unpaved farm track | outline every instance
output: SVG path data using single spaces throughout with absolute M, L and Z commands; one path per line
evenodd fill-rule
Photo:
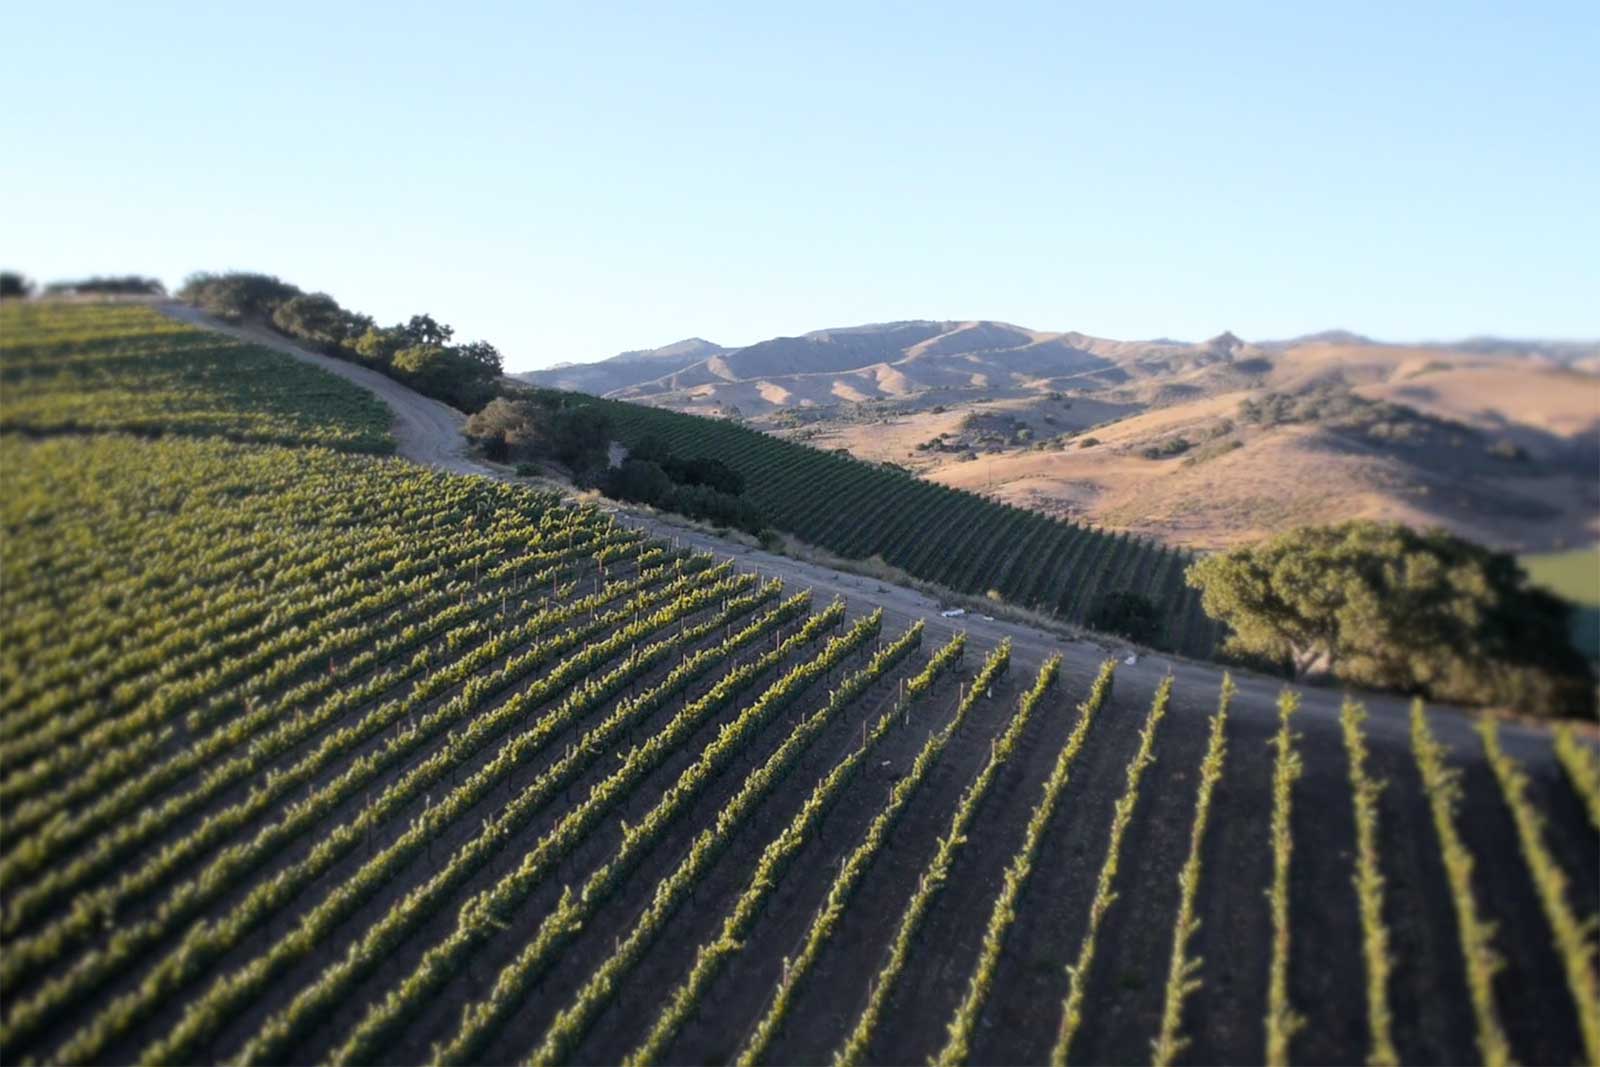
M 463 433 L 466 415 L 444 403 L 422 395 L 373 370 L 305 349 L 264 328 L 229 324 L 188 305 L 174 302 L 158 306 L 160 311 L 180 321 L 249 342 L 271 348 L 318 367 L 369 390 L 385 402 L 394 414 L 393 432 L 401 455 L 423 465 L 458 474 L 494 475 L 491 471 L 471 459 Z
M 881 605 L 886 624 L 898 629 L 917 619 L 925 620 L 930 637 L 941 641 L 962 630 L 984 651 L 1010 637 L 1017 661 L 1032 668 L 1054 653 L 1063 656 L 1063 674 L 1071 681 L 1088 681 L 1108 655 L 1124 659 L 1132 650 L 1111 640 L 1069 639 L 1026 625 L 968 615 L 958 620 L 942 619 L 938 602 L 913 590 L 745 546 L 607 502 L 619 519 L 666 540 L 735 558 L 742 568 L 779 578 L 794 587 L 811 587 L 822 598 L 839 596 L 851 601 L 851 616 Z M 415 462 L 452 473 L 506 479 L 504 472 L 474 460 L 463 434 L 464 414 L 365 367 L 312 352 L 265 328 L 232 325 L 187 305 L 171 301 L 158 307 L 178 320 L 277 350 L 370 390 L 391 408 L 399 455 Z M 1118 678 L 1151 688 L 1167 673 L 1174 675 L 1179 707 L 1192 703 L 1197 714 L 1210 710 L 1223 674 L 1218 666 L 1152 653 L 1139 655 L 1135 664 L 1119 663 Z M 1237 691 L 1231 714 L 1267 725 L 1276 723 L 1276 701 L 1284 680 L 1234 669 Z M 1406 698 L 1365 692 L 1359 696 L 1372 715 L 1368 727 L 1374 745 L 1409 746 Z M 1514 755 L 1548 773 L 1559 773 L 1549 752 L 1547 731 L 1537 726 L 1507 724 L 1505 739 Z M 1482 759 L 1467 712 L 1436 715 L 1439 738 L 1465 758 Z M 1343 692 L 1310 686 L 1302 690 L 1305 717 L 1336 724 Z

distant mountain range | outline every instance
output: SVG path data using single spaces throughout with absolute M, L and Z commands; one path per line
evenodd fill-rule
M 1247 342 L 1228 331 L 1201 343 L 1169 340 L 1121 341 L 1072 332 L 1041 331 L 992 320 L 960 321 L 914 320 L 819 330 L 796 337 L 779 337 L 731 349 L 694 337 L 659 348 L 626 352 L 595 363 L 562 365 L 515 376 L 530 383 L 689 410 L 736 407 L 747 414 L 783 408 L 909 397 L 933 391 L 982 392 L 1015 395 L 1045 391 L 1083 389 L 1095 391 L 1221 375 L 1229 379 L 1257 372 L 1289 351 L 1314 346 L 1337 348 L 1382 347 L 1380 342 L 1342 329 L 1279 341 Z M 1478 337 L 1461 343 L 1405 347 L 1415 350 L 1437 349 L 1480 356 L 1530 358 L 1558 365 L 1600 370 L 1600 343 L 1516 341 Z
M 690 338 L 654 349 L 628 351 L 594 363 L 561 363 L 544 370 L 522 373 L 513 376 L 544 386 L 599 395 L 681 370 L 727 350 L 720 346 L 700 338 Z
M 1600 449 L 1600 343 L 1527 341 L 1482 337 L 1447 343 L 1391 344 L 1343 329 L 1253 343 L 1228 331 L 1201 342 L 1162 339 L 1126 341 L 979 320 L 894 322 L 823 330 L 730 349 L 699 338 L 608 359 L 518 375 L 529 382 L 707 415 L 738 418 L 751 427 L 913 470 L 922 477 L 993 495 L 1020 506 L 1138 532 L 1172 544 L 1209 549 L 1247 542 L 1295 524 L 1360 516 L 1442 526 L 1484 543 L 1525 551 L 1587 543 L 1600 536 L 1600 498 L 1592 477 Z M 1276 410 L 1305 395 L 1332 398 L 1316 415 L 1258 424 L 1244 414 L 1245 402 Z M 1372 434 L 1353 432 L 1338 421 L 1345 410 L 1382 411 Z M 1399 404 L 1415 414 L 1366 406 Z

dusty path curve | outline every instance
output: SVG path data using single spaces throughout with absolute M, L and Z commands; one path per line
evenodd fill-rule
M 455 473 L 492 476 L 495 472 L 471 459 L 463 433 L 466 415 L 444 403 L 422 395 L 374 370 L 308 350 L 264 328 L 229 324 L 186 304 L 172 302 L 160 305 L 161 312 L 181 321 L 279 351 L 350 381 L 376 394 L 394 412 L 393 432 L 401 455 L 418 463 Z
M 1082 689 L 1107 656 L 1119 658 L 1118 677 L 1147 690 L 1169 672 L 1176 677 L 1175 706 L 1207 712 L 1214 705 L 1223 672 L 1218 666 L 1140 651 L 1134 664 L 1124 662 L 1135 650 L 1109 639 L 1069 638 L 1006 620 L 989 621 L 971 614 L 957 620 L 940 617 L 940 603 L 914 590 L 756 549 L 607 502 L 608 508 L 622 521 L 670 542 L 733 557 L 741 567 L 784 580 L 790 586 L 812 588 L 820 598 L 842 597 L 849 600 L 852 614 L 883 606 L 887 623 L 898 629 L 917 619 L 925 620 L 930 641 L 941 641 L 963 630 L 976 649 L 987 649 L 1010 637 L 1018 665 L 1035 666 L 1052 654 L 1060 654 L 1069 683 Z M 418 463 L 454 473 L 504 479 L 504 472 L 474 460 L 463 434 L 464 414 L 369 369 L 304 349 L 267 329 L 230 325 L 187 305 L 171 302 L 160 306 L 161 311 L 184 322 L 268 347 L 323 369 L 372 391 L 395 412 L 394 432 L 400 455 Z M 1408 745 L 1408 701 L 1391 695 L 1366 693 L 1359 696 L 1370 712 L 1369 733 L 1374 743 Z M 1235 670 L 1234 716 L 1273 720 L 1283 679 Z M 1343 693 L 1326 688 L 1301 687 L 1305 718 L 1336 725 Z M 1469 714 L 1465 712 L 1435 716 L 1440 739 L 1467 752 L 1477 752 Z M 1540 727 L 1507 724 L 1507 743 L 1542 741 L 1548 735 Z M 1550 759 L 1544 744 L 1517 753 Z

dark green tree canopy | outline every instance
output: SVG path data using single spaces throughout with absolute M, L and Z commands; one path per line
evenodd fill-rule
M 719 459 L 677 457 L 660 438 L 646 438 L 613 466 L 614 429 L 607 413 L 584 399 L 547 390 L 519 390 L 515 397 L 499 397 L 469 418 L 465 429 L 487 455 L 498 460 L 549 459 L 567 465 L 579 486 L 598 489 L 610 497 L 673 511 L 718 525 L 759 533 L 766 527 L 758 508 L 742 496 L 745 478 Z
M 485 341 L 476 341 L 458 345 L 454 349 L 457 356 L 466 364 L 475 368 L 480 375 L 495 378 L 502 373 L 503 367 L 501 354 L 495 346 Z
M 612 438 L 612 427 L 604 413 L 585 405 L 565 402 L 558 394 L 530 393 L 513 398 L 497 398 L 468 419 L 467 434 L 480 442 L 498 439 L 504 442 L 508 455 L 515 459 L 552 458 L 577 471 L 606 467 L 608 446 Z
M 455 332 L 452 327 L 437 322 L 430 314 L 413 315 L 401 329 L 413 345 L 428 346 L 443 346 L 448 344 Z
M 188 279 L 179 296 L 205 310 L 235 322 L 260 322 L 336 358 L 356 361 L 405 382 L 420 391 L 471 413 L 479 410 L 500 394 L 501 354 L 493 345 L 481 340 L 453 346 L 454 329 L 425 313 L 411 316 L 407 321 L 388 328 L 376 327 L 371 317 L 343 308 L 326 293 L 307 293 L 271 275 L 232 272 L 223 274 L 195 274 Z
M 189 277 L 178 294 L 181 298 L 211 313 L 233 321 L 254 320 L 269 321 L 280 305 L 301 294 L 298 288 L 272 275 L 241 272 L 231 272 L 223 274 L 198 273 Z
M 1232 628 L 1226 651 L 1276 662 L 1300 676 L 1328 675 L 1355 685 L 1392 689 L 1457 703 L 1507 705 L 1529 713 L 1593 716 L 1595 677 L 1585 658 L 1569 643 L 1567 604 L 1532 586 L 1514 558 L 1436 530 L 1420 532 L 1398 524 L 1354 521 L 1334 526 L 1301 528 L 1252 546 L 1206 558 L 1190 568 L 1187 582 L 1201 591 L 1204 610 Z
M 392 374 L 419 391 L 447 402 L 465 411 L 477 411 L 495 399 L 495 373 L 481 362 L 463 356 L 458 349 L 438 344 L 417 344 L 397 350 L 392 357 Z
M 166 294 L 165 287 L 159 279 L 137 275 L 111 276 L 96 275 L 88 278 L 53 282 L 46 286 L 45 293 L 55 295 L 69 294 L 134 295 L 159 296 Z
M 1121 636 L 1137 642 L 1148 643 L 1159 634 L 1160 616 L 1155 604 L 1146 596 L 1126 590 L 1106 593 L 1099 598 L 1089 616 L 1088 623 L 1092 629 Z
M 355 339 L 352 349 L 359 361 L 386 373 L 391 372 L 395 354 L 410 343 L 404 332 L 396 328 L 384 328 L 369 326 Z
M 324 293 L 313 293 L 294 296 L 276 307 L 272 314 L 272 323 L 280 332 L 306 341 L 323 350 L 337 350 L 342 346 L 352 342 L 371 326 L 371 319 L 345 310 L 330 296 Z

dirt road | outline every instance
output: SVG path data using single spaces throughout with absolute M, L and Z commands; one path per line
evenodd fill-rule
M 439 401 L 426 397 L 371 369 L 302 348 L 283 337 L 261 327 L 232 325 L 182 303 L 171 302 L 158 306 L 164 314 L 184 322 L 280 351 L 366 388 L 384 401 L 394 414 L 393 432 L 401 455 L 421 464 L 454 473 L 492 476 L 494 472 L 472 460 L 462 431 L 467 417 L 463 413 Z
M 882 606 L 889 626 L 898 630 L 917 618 L 925 621 L 930 641 L 941 641 L 963 630 L 976 649 L 986 649 L 1010 637 L 1018 665 L 1035 666 L 1052 654 L 1061 654 L 1068 682 L 1087 681 L 1109 655 L 1119 659 L 1118 676 L 1147 687 L 1169 673 L 1176 677 L 1176 706 L 1209 711 L 1215 702 L 1223 672 L 1216 666 L 1134 649 L 1111 640 L 1069 639 L 1021 624 L 969 615 L 955 619 L 942 618 L 939 603 L 913 590 L 741 545 L 607 502 L 619 519 L 665 540 L 734 558 L 741 568 L 780 578 L 790 586 L 813 589 L 820 601 L 843 596 L 854 614 Z M 161 311 L 184 322 L 270 347 L 371 390 L 395 412 L 394 432 L 400 455 L 415 462 L 459 474 L 501 478 L 505 474 L 473 459 L 463 434 L 464 414 L 367 368 L 311 352 L 266 329 L 230 325 L 184 304 L 161 304 Z M 1407 700 L 1395 696 L 1367 693 L 1359 696 L 1371 714 L 1368 731 L 1375 743 L 1408 744 Z M 1234 715 L 1273 718 L 1283 680 L 1235 670 Z M 1336 723 L 1343 693 L 1331 689 L 1301 687 L 1305 718 L 1326 725 Z M 1468 714 L 1448 712 L 1434 717 L 1441 740 L 1468 753 L 1477 751 Z M 1519 739 L 1542 742 L 1546 735 L 1540 728 L 1508 724 L 1506 741 L 1522 756 L 1548 756 L 1544 743 L 1523 747 Z

